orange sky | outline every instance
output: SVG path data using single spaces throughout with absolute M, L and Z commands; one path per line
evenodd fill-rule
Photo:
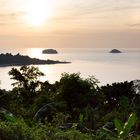
M 0 44 L 1 48 L 4 47 L 47 47 L 51 48 L 62 47 L 139 47 L 140 45 L 140 0 L 78 0 L 74 1 L 68 0 L 19 0 L 0 0 Z

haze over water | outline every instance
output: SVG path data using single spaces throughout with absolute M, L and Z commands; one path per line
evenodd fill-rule
M 81 72 L 81 76 L 86 77 L 89 75 L 94 75 L 99 80 L 101 85 L 109 83 L 127 80 L 139 79 L 140 71 L 140 65 L 139 63 L 140 57 L 140 0 L 103 0 L 78 0 L 74 1 L 70 0 L 60 0 L 62 1 L 54 0 L 4 0 L 0 0 L 0 51 L 5 53 L 10 52 L 13 54 L 19 53 L 28 55 L 31 57 L 36 57 L 42 59 L 48 59 L 71 61 L 71 64 L 45 65 L 40 65 L 39 67 L 46 75 L 46 77 L 40 80 L 48 80 L 52 83 L 60 78 L 61 73 L 66 72 Z M 7 73 L 12 67 L 1 67 L 0 72 L 1 88 L 10 89 L 11 80 Z M 60 54 L 54 55 L 41 55 L 41 48 L 45 48 L 43 47 L 56 48 Z M 124 53 L 118 54 L 111 54 L 107 52 L 114 48 L 120 49 Z M 121 49 L 123 48 L 130 48 L 128 49 Z M 37 48 L 35 49 L 29 49 L 31 48 Z M 138 47 L 139 49 L 133 49 Z
M 113 82 L 119 82 L 128 80 L 129 81 L 137 79 L 140 79 L 140 62 L 139 64 L 140 56 L 140 48 L 134 49 L 127 48 L 123 49 L 119 49 L 123 52 L 119 54 L 112 54 L 108 52 L 112 49 L 110 48 L 57 48 L 58 54 L 49 55 L 47 54 L 43 54 L 41 53 L 43 49 L 44 48 L 25 48 L 23 49 L 15 48 L 11 50 L 5 49 L 1 49 L 1 53 L 10 53 L 15 54 L 19 53 L 23 55 L 28 55 L 31 57 L 35 57 L 41 59 L 50 59 L 64 61 L 69 61 L 73 63 L 69 64 L 65 64 L 45 65 L 38 65 L 39 69 L 47 75 L 39 80 L 46 81 L 47 79 L 50 83 L 54 83 L 54 82 L 60 79 L 62 73 L 65 72 L 74 73 L 80 72 L 82 77 L 86 79 L 89 75 L 93 75 L 100 81 L 100 85 L 104 85 L 108 83 L 110 84 Z M 10 76 L 8 75 L 8 71 L 10 71 L 12 67 L 0 67 L 0 77 L 1 83 L 0 87 L 8 90 L 12 88 L 11 86 L 12 80 L 10 80 Z

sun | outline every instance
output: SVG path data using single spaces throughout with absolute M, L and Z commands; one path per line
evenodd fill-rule
M 51 6 L 48 0 L 28 0 L 26 4 L 28 4 L 25 7 L 25 19 L 24 19 L 27 24 L 31 26 L 41 26 L 46 23 L 51 14 Z

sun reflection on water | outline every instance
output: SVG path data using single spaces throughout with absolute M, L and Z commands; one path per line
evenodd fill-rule
M 41 58 L 42 52 L 42 48 L 29 48 L 28 51 L 29 56 L 33 58 Z

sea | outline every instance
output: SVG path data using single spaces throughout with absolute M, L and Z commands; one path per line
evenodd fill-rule
M 51 83 L 55 83 L 55 81 L 59 81 L 61 77 L 61 74 L 65 72 L 68 73 L 80 73 L 81 76 L 84 80 L 84 78 L 88 78 L 90 76 L 94 76 L 100 82 L 99 85 L 100 86 L 108 84 L 111 84 L 115 82 L 120 82 L 129 81 L 133 80 L 140 79 L 140 48 L 119 48 L 119 50 L 123 53 L 108 53 L 114 48 L 52 48 L 57 50 L 59 54 L 42 54 L 42 50 L 48 48 L 11 48 L 13 49 L 7 48 L 1 48 L 0 51 L 2 53 L 11 53 L 15 55 L 15 54 L 19 53 L 22 55 L 27 55 L 31 57 L 32 58 L 37 58 L 46 60 L 50 59 L 54 60 L 67 61 L 72 63 L 65 64 L 61 64 L 41 65 L 36 65 L 34 66 L 39 67 L 39 70 L 43 72 L 45 75 L 44 77 L 40 77 L 40 80 L 44 82 L 44 81 L 48 81 Z M 13 88 L 11 84 L 14 82 L 8 74 L 8 73 L 12 68 L 12 66 L 8 67 L 0 67 L 0 88 L 3 89 L 10 90 Z M 14 67 L 18 69 L 21 67 Z

